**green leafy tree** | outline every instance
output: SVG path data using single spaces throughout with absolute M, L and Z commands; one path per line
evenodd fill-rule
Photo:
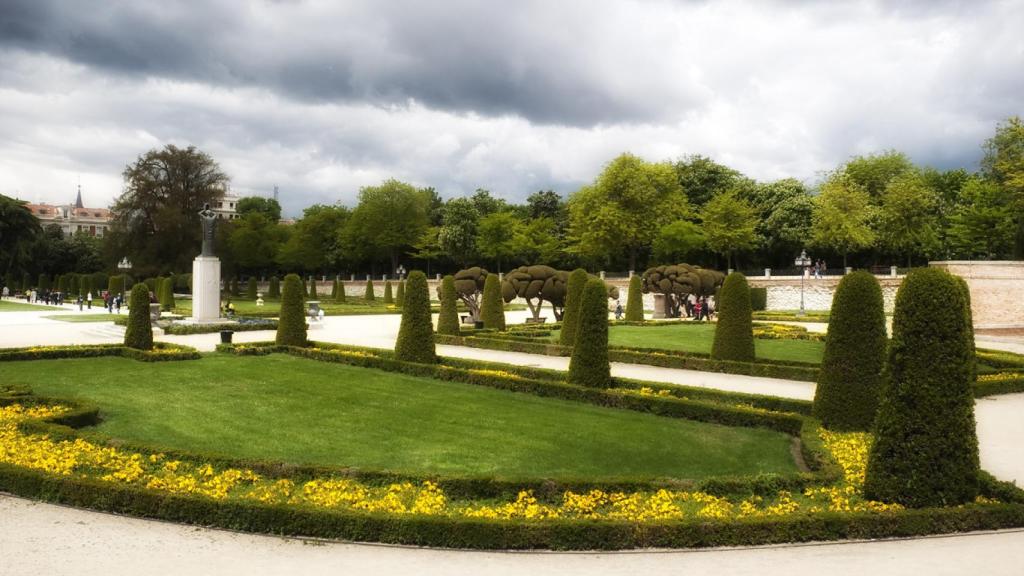
M 349 210 L 343 206 L 333 206 L 317 204 L 305 209 L 302 217 L 291 227 L 280 226 L 281 229 L 290 228 L 290 234 L 281 246 L 277 256 L 277 263 L 287 269 L 298 270 L 309 272 L 324 272 L 339 262 L 344 251 L 342 244 L 343 239 L 340 231 L 346 230 L 351 218 Z
M 559 341 L 562 346 L 573 346 L 579 325 L 580 308 L 582 300 L 583 290 L 590 277 L 584 269 L 576 268 L 569 276 L 566 293 L 565 304 Z
M 652 254 L 656 261 L 666 263 L 680 261 L 699 252 L 706 247 L 706 239 L 702 229 L 698 224 L 680 219 L 663 227 L 653 241 Z
M 134 284 L 130 294 L 129 305 L 129 315 L 124 338 L 124 345 L 130 348 L 147 351 L 153 349 L 153 339 L 149 308 L 150 300 L 150 287 L 143 283 Z
M 880 213 L 879 240 L 881 245 L 896 254 L 904 254 L 907 259 L 907 266 L 911 267 L 912 257 L 916 255 L 925 256 L 937 249 L 939 242 L 938 217 L 938 202 L 932 190 L 926 187 L 920 177 L 911 171 L 890 181 L 883 193 Z
M 527 211 L 528 217 L 532 220 L 544 218 L 548 218 L 554 221 L 564 220 L 566 207 L 560 195 L 553 191 L 548 190 L 546 191 L 539 191 L 532 194 L 527 198 Z
M 881 153 L 855 157 L 850 160 L 843 166 L 842 171 L 854 184 L 866 191 L 873 200 L 878 201 L 889 185 L 895 179 L 916 173 L 917 169 L 905 154 L 892 150 Z
M 526 261 L 552 263 L 561 261 L 564 256 L 562 244 L 557 225 L 551 218 L 543 217 L 528 221 L 517 228 L 514 243 L 516 255 Z
M 427 266 L 427 275 L 429 276 L 431 272 L 431 263 L 446 254 L 440 245 L 439 236 L 441 230 L 440 226 L 430 226 L 424 230 L 419 239 L 412 246 L 412 250 L 409 254 L 414 258 L 425 261 Z
M 442 283 L 440 289 L 440 311 L 437 328 L 437 334 L 460 335 L 460 327 L 457 309 L 457 297 L 454 278 L 452 275 L 447 275 L 442 279 Z
M 31 250 L 38 236 L 42 235 L 42 228 L 38 220 L 28 209 L 25 202 L 13 199 L 0 194 L 0 272 L 11 275 L 17 267 L 24 269 L 28 264 Z
M 875 500 L 897 503 L 912 508 L 958 505 L 974 501 L 979 489 L 979 455 L 974 415 L 975 349 L 967 302 L 961 284 L 951 275 L 934 267 L 913 270 L 903 281 L 897 293 L 886 379 L 882 388 L 879 410 L 874 426 L 874 441 L 869 452 L 864 488 L 865 497 Z
M 610 162 L 593 184 L 579 190 L 569 199 L 570 235 L 573 241 L 572 251 L 589 258 L 605 258 L 624 253 L 628 255 L 629 268 L 635 271 L 639 252 L 650 245 L 662 227 L 689 215 L 688 203 L 672 166 L 667 163 L 648 163 L 630 154 L 623 154 Z
M 752 310 L 749 286 L 745 276 L 737 272 L 733 272 L 726 277 L 719 294 L 717 305 L 718 321 L 716 325 L 711 354 L 712 359 L 729 361 L 750 362 L 755 361 L 755 349 L 753 335 Z
M 635 274 L 630 278 L 627 299 L 627 304 L 625 314 L 625 320 L 631 322 L 640 322 L 644 321 L 644 314 L 642 290 L 642 281 L 640 275 Z
M 476 255 L 476 235 L 480 215 L 472 200 L 464 198 L 456 198 L 448 201 L 445 206 L 443 223 L 438 234 L 438 241 L 441 248 L 452 260 L 464 266 Z
M 727 267 L 731 269 L 735 252 L 753 248 L 757 242 L 756 228 L 758 224 L 758 218 L 754 209 L 735 192 L 727 191 L 716 196 L 707 202 L 701 212 L 704 236 L 708 247 L 715 252 L 726 256 Z
M 251 212 L 232 222 L 232 227 L 228 235 L 227 244 L 235 265 L 245 270 L 252 272 L 264 271 L 272 268 L 279 253 L 288 238 L 286 228 L 269 219 L 262 212 Z
M 578 326 L 568 372 L 568 381 L 572 384 L 589 387 L 606 388 L 611 386 L 610 364 L 608 357 L 608 326 L 607 289 L 603 281 L 592 277 L 585 284 L 581 300 Z
M 1024 258 L 1024 123 L 1019 116 L 1013 116 L 998 125 L 994 136 L 985 142 L 984 148 L 985 152 L 981 162 L 982 173 L 986 179 L 1007 190 L 1014 199 L 1014 220 L 1016 225 L 1014 251 L 1015 258 L 1020 259 Z
M 823 360 L 814 398 L 813 412 L 826 428 L 844 431 L 870 431 L 876 416 L 887 342 L 885 314 L 881 287 L 874 275 L 864 271 L 858 271 L 844 276 L 837 287 L 833 299 Z
M 406 301 L 403 308 L 400 328 L 395 347 L 395 358 L 400 361 L 431 364 L 437 361 L 433 331 L 430 303 L 426 275 L 420 271 L 413 271 L 408 275 Z
M 477 228 L 477 237 L 475 241 L 478 253 L 483 257 L 495 261 L 499 274 L 501 271 L 501 264 L 516 255 L 518 251 L 516 241 L 518 231 L 522 225 L 521 221 L 510 211 L 492 213 L 480 219 Z
M 288 274 L 284 279 L 277 333 L 275 341 L 279 345 L 303 347 L 307 345 L 307 329 L 303 307 L 304 304 L 302 290 L 303 283 L 297 274 Z
M 812 224 L 812 245 L 820 248 L 832 250 L 843 255 L 843 264 L 846 268 L 849 253 L 872 247 L 877 239 L 870 223 L 876 211 L 870 204 L 870 197 L 867 191 L 843 174 L 837 174 L 828 179 L 822 186 L 819 194 Z
M 347 233 L 350 243 L 354 239 L 367 253 L 370 258 L 387 258 L 390 262 L 390 269 L 397 269 L 402 252 L 417 242 L 429 224 L 428 211 L 429 198 L 421 191 L 406 183 L 391 179 L 378 186 L 363 187 L 360 191 L 358 203 L 346 225 Z
M 277 199 L 254 196 L 240 198 L 236 205 L 236 211 L 239 215 L 243 219 L 250 214 L 261 214 L 269 221 L 275 223 L 281 220 L 281 207 Z
M 993 182 L 975 178 L 968 181 L 961 192 L 961 200 L 950 219 L 950 224 L 947 233 L 951 250 L 960 258 L 1004 259 L 1013 252 L 1016 227 L 1014 216 L 1014 200 L 1009 190 Z
M 673 165 L 678 182 L 688 198 L 691 205 L 695 207 L 702 206 L 715 196 L 728 190 L 733 189 L 738 181 L 744 177 L 738 171 L 717 163 L 709 158 L 697 155 L 683 157 Z
M 502 299 L 500 283 L 497 275 L 492 273 L 487 275 L 484 287 L 481 308 L 481 318 L 484 324 L 484 328 L 504 331 L 506 327 L 505 321 L 504 308 Z

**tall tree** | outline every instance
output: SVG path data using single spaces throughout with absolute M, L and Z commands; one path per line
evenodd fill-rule
M 865 190 L 873 200 L 879 200 L 889 183 L 895 179 L 908 173 L 916 172 L 916 168 L 905 154 L 892 150 L 880 153 L 854 157 L 845 164 L 843 170 L 850 180 Z
M 228 240 L 229 249 L 237 266 L 251 273 L 268 271 L 273 268 L 274 264 L 282 245 L 287 237 L 286 228 L 277 224 L 277 220 L 271 220 L 264 211 L 251 211 L 234 221 Z
M 661 227 L 690 215 L 688 203 L 672 166 L 667 163 L 649 163 L 626 152 L 610 162 L 592 185 L 584 186 L 569 199 L 570 225 L 574 251 L 587 257 L 607 259 L 611 256 L 626 253 L 631 271 L 635 270 L 640 251 L 649 247 Z
M 564 256 L 557 226 L 551 218 L 543 217 L 529 220 L 517 229 L 514 244 L 517 253 L 524 261 L 542 263 L 556 267 L 555 263 L 560 263 Z
M 757 243 L 757 236 L 755 232 L 759 220 L 755 209 L 747 202 L 741 199 L 736 192 L 730 191 L 720 194 L 709 200 L 701 211 L 703 230 L 707 245 L 712 251 L 727 256 L 727 268 L 731 269 L 733 265 L 733 256 L 736 252 L 753 248 Z
M 369 186 L 361 189 L 359 195 L 359 203 L 353 211 L 347 225 L 352 237 L 361 239 L 371 258 L 388 258 L 392 270 L 397 268 L 401 254 L 416 242 L 429 224 L 427 195 L 406 183 L 391 179 L 378 186 Z
M 1009 190 L 992 181 L 975 178 L 965 184 L 961 192 L 961 201 L 950 219 L 950 225 L 947 231 L 949 246 L 956 258 L 969 258 L 1004 259 L 1013 253 L 1016 226 L 1014 216 L 1014 198 Z
M 441 247 L 452 260 L 464 266 L 476 255 L 476 239 L 478 223 L 480 218 L 478 210 L 470 199 L 462 198 L 453 198 L 446 203 L 444 213 L 444 220 L 439 232 L 439 242 Z
M 498 212 L 506 210 L 508 206 L 505 200 L 493 197 L 489 191 L 482 188 L 477 188 L 471 199 L 474 206 L 481 217 L 489 215 Z
M 112 209 L 113 218 L 108 241 L 113 244 L 118 252 L 129 256 L 140 274 L 154 274 L 165 268 L 183 270 L 189 267 L 192 259 L 199 253 L 202 233 L 198 213 L 206 203 L 212 203 L 225 192 L 230 180 L 211 157 L 192 146 L 185 148 L 168 145 L 161 149 L 150 150 L 126 167 L 123 173 L 125 188 Z
M 237 203 L 236 210 L 240 217 L 244 217 L 251 213 L 262 213 L 270 222 L 277 223 L 281 218 L 281 207 L 279 203 L 276 199 L 256 196 L 248 196 L 240 199 Z
M 517 254 L 516 236 L 523 223 L 510 211 L 491 213 L 480 219 L 477 230 L 476 246 L 479 254 L 485 258 L 496 261 L 498 274 L 502 271 L 502 262 L 507 261 Z
M 551 190 L 538 191 L 530 195 L 527 199 L 527 210 L 529 218 L 533 219 L 542 218 L 549 218 L 556 220 L 561 217 L 565 207 L 561 197 L 555 192 Z
M 875 211 L 871 205 L 868 192 L 845 174 L 839 173 L 832 176 L 823 184 L 816 199 L 817 204 L 812 223 L 812 245 L 819 248 L 832 250 L 843 255 L 843 263 L 846 268 L 849 253 L 868 248 L 874 245 L 876 238 L 870 224 Z
M 308 272 L 323 272 L 337 264 L 341 250 L 338 245 L 339 241 L 338 231 L 344 228 L 350 217 L 349 209 L 339 205 L 325 205 L 317 204 L 305 209 L 301 218 L 291 227 L 290 236 L 280 249 L 277 259 L 279 264 L 291 270 L 302 270 Z
M 1014 198 L 1014 216 L 1016 227 L 1014 254 L 1015 258 L 1024 258 L 1024 123 L 1019 116 L 1013 116 L 997 126 L 996 134 L 984 144 L 985 153 L 981 163 L 982 173 L 987 179 L 1008 190 Z
M 691 204 L 696 208 L 702 206 L 717 194 L 724 192 L 735 187 L 736 181 L 743 177 L 738 171 L 718 163 L 706 157 L 698 155 L 689 155 L 675 162 L 674 167 L 678 181 Z
M 664 226 L 655 237 L 652 248 L 652 255 L 657 263 L 666 264 L 681 262 L 706 247 L 707 241 L 701 228 L 697 223 L 681 220 Z
M 7 277 L 11 277 L 15 270 L 27 264 L 27 260 L 33 243 L 43 232 L 39 221 L 29 210 L 24 202 L 0 195 L 0 271 Z
M 879 238 L 881 245 L 895 254 L 904 254 L 907 259 L 907 267 L 911 266 L 913 256 L 926 256 L 938 248 L 939 238 L 937 209 L 938 203 L 933 191 L 927 187 L 916 173 L 907 172 L 889 182 L 883 194 L 880 215 Z

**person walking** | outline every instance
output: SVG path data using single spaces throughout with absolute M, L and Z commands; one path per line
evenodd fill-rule
M 91 292 L 91 291 L 87 293 L 87 307 L 90 311 L 91 309 L 92 302 L 93 300 L 93 296 Z
M 615 315 L 615 319 L 618 320 L 616 321 L 621 320 L 623 313 L 623 308 L 620 301 L 616 300 Z
M 693 305 L 693 318 L 697 321 L 701 321 L 701 302 L 698 298 Z
M 121 310 L 122 302 L 122 296 L 119 294 L 115 299 L 114 304 L 116 311 L 117 314 L 120 314 Z

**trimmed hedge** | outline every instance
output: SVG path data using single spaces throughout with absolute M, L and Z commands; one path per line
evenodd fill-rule
M 163 328 L 165 334 L 176 335 L 186 335 L 219 332 L 223 330 L 230 330 L 235 332 L 269 330 L 276 330 L 279 324 L 278 320 L 261 318 L 247 319 L 242 318 L 236 323 L 189 324 L 173 323 Z
M 290 274 L 285 277 L 279 316 L 279 320 L 276 337 L 276 342 L 281 345 L 305 346 L 307 342 L 307 328 L 303 309 L 302 280 L 295 274 Z
M 568 371 L 568 381 L 576 385 L 599 388 L 608 388 L 611 383 L 608 342 L 607 290 L 603 281 L 599 279 L 587 279 L 580 300 L 577 332 Z
M 492 273 L 487 275 L 482 295 L 481 312 L 481 318 L 485 329 L 496 330 L 502 331 L 506 329 L 504 310 L 504 304 L 502 298 L 500 285 L 497 274 Z
M 765 311 L 767 308 L 767 288 L 761 287 L 750 287 L 751 307 L 752 311 Z
M 315 276 L 309 278 L 308 298 L 312 300 L 318 299 L 317 282 Z
M 446 275 L 442 281 L 440 293 L 440 312 L 437 327 L 437 334 L 442 335 L 451 335 L 458 336 L 460 333 L 460 326 L 457 308 L 457 296 L 455 288 L 454 279 L 453 275 Z
M 365 301 L 375 301 L 374 287 L 372 279 L 368 277 L 366 282 L 366 286 L 364 296 Z
M 625 315 L 625 321 L 632 322 L 644 322 L 644 316 L 642 286 L 642 280 L 640 275 L 635 274 L 630 278 L 627 299 L 627 303 Z
M 108 356 L 121 356 L 141 361 L 166 361 L 199 359 L 200 355 L 194 348 L 159 342 L 155 342 L 151 351 L 129 348 L 121 344 L 29 347 L 0 349 L 0 362 L 7 361 L 17 361 L 99 357 Z
M 437 361 L 432 323 L 430 303 L 426 277 L 422 271 L 412 271 L 408 277 L 408 292 L 406 296 L 406 304 L 403 308 L 401 323 L 395 346 L 395 358 L 405 361 L 424 363 L 433 363 Z
M 257 282 L 255 277 L 250 276 L 247 282 L 246 297 L 247 299 L 255 301 L 257 298 L 258 291 L 257 290 Z
M 562 319 L 562 328 L 560 333 L 559 342 L 562 346 L 574 346 L 576 335 L 579 324 L 579 318 L 584 287 L 589 279 L 587 272 L 580 268 L 576 268 L 569 276 L 566 290 L 565 303 Z
M 863 270 L 845 275 L 838 284 L 833 299 L 823 359 L 814 402 L 814 413 L 826 428 L 844 431 L 870 431 L 875 419 L 887 345 L 886 322 L 881 287 L 874 275 Z
M 390 280 L 385 280 L 383 301 L 386 305 L 390 304 L 394 304 L 394 301 L 392 289 L 392 285 Z
M 869 454 L 864 491 L 865 497 L 915 508 L 957 505 L 973 501 L 978 494 L 979 457 L 974 415 L 974 346 L 964 292 L 951 274 L 935 268 L 920 268 L 907 275 L 897 293 L 886 381 L 882 389 L 880 406 L 874 429 L 874 442 Z
M 269 280 L 268 298 L 272 299 L 276 299 L 280 298 L 280 281 L 276 275 L 271 277 L 270 282 Z
M 172 311 L 176 304 L 174 296 L 174 283 L 172 278 L 167 278 L 161 285 L 161 292 L 159 296 L 160 306 L 161 304 L 161 310 L 169 312 Z
M 124 338 L 124 346 L 139 350 L 151 350 L 153 346 L 153 339 L 149 308 L 150 300 L 149 296 L 150 290 L 147 284 L 140 283 L 133 286 L 130 295 L 130 306 L 127 326 Z
M 398 282 L 395 297 L 395 302 L 396 306 L 400 308 L 404 306 L 405 296 L 405 291 L 406 283 L 404 279 Z
M 711 357 L 716 360 L 750 362 L 755 360 L 750 290 L 745 276 L 737 271 L 727 276 L 720 290 L 720 298 L 716 299 L 718 316 L 712 348 Z
M 345 303 L 346 301 L 345 286 L 344 281 L 340 280 L 336 280 L 337 288 L 334 298 L 336 303 Z

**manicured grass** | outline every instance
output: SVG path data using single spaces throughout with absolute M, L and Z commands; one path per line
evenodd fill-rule
M 43 318 L 64 322 L 79 323 L 113 322 L 119 315 L 105 312 L 96 314 L 81 314 L 53 315 L 43 316 Z
M 63 308 L 45 305 L 29 304 L 21 301 L 7 300 L 0 300 L 0 312 L 27 311 L 61 310 Z
M 503 391 L 281 355 L 245 357 L 215 355 L 194 361 L 146 363 L 120 358 L 106 358 L 0 363 L 0 382 L 29 386 L 38 394 L 54 397 L 78 397 L 100 405 L 104 419 L 98 431 L 120 439 L 235 456 L 421 474 L 430 473 L 508 478 L 601 479 L 685 478 L 795 471 L 786 435 L 762 429 L 732 428 Z
M 680 322 L 682 323 L 660 326 L 611 326 L 609 332 L 609 345 L 614 346 L 676 350 L 699 353 L 710 353 L 715 331 L 715 324 Z M 825 342 L 806 340 L 783 339 L 755 339 L 755 351 L 758 359 L 821 363 Z M 551 338 L 557 341 L 559 331 L 555 331 Z
M 373 302 L 367 302 L 350 297 L 348 302 L 342 303 L 335 303 L 328 293 L 325 297 L 318 298 L 319 306 L 324 310 L 326 315 L 337 315 L 367 313 L 396 313 L 401 311 L 393 305 L 384 305 L 381 299 Z M 240 298 L 232 298 L 231 302 L 235 305 L 236 313 L 243 316 L 256 314 L 263 315 L 277 315 L 280 309 L 280 300 L 264 299 L 264 306 L 257 306 L 255 300 L 247 300 Z M 191 314 L 191 300 L 181 298 L 176 300 L 175 313 L 187 316 Z

